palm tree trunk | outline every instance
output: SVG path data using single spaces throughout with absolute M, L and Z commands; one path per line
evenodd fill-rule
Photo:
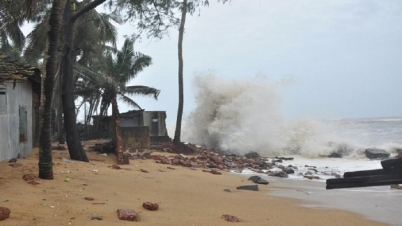
M 121 165 L 122 164 L 124 164 L 123 156 L 122 143 L 121 132 L 120 127 L 120 123 L 119 112 L 116 97 L 115 95 L 112 99 L 112 121 L 113 119 L 112 126 L 113 126 L 112 131 L 112 137 L 115 147 L 115 149 L 117 157 L 117 163 Z
M 65 46 L 64 47 L 62 61 L 62 75 L 63 79 L 62 92 L 62 100 L 64 115 L 64 124 L 66 135 L 66 139 L 70 156 L 70 158 L 75 160 L 88 162 L 89 161 L 82 147 L 79 137 L 78 129 L 76 125 L 76 116 L 74 98 L 73 68 L 73 58 L 75 58 L 75 52 L 73 44 L 73 28 L 74 24 L 71 19 L 72 15 L 70 3 L 70 0 L 67 0 L 63 15 L 64 29 L 63 33 L 64 37 Z
M 42 118 L 40 133 L 39 160 L 39 178 L 44 179 L 53 179 L 53 168 L 51 144 L 51 105 L 53 92 L 54 78 L 57 66 L 57 49 L 62 20 L 62 10 L 65 4 L 65 0 L 54 0 L 53 3 L 49 23 L 50 29 L 48 33 L 49 44 L 48 48 L 46 66 L 46 75 L 42 77 L 43 88 L 41 98 L 42 98 L 41 105 L 41 120 Z
M 186 18 L 187 10 L 187 0 L 184 0 L 182 10 L 181 21 L 179 30 L 178 51 L 179 68 L 178 72 L 179 90 L 179 100 L 177 116 L 175 133 L 173 142 L 178 143 L 181 141 L 181 127 L 183 111 L 184 96 L 183 77 L 183 60 L 182 47 L 184 32 L 184 27 Z
M 74 32 L 74 24 L 76 20 L 90 10 L 106 1 L 107 0 L 95 0 L 87 4 L 83 8 L 73 15 L 71 11 L 71 0 L 67 0 L 66 6 L 63 14 L 64 30 L 63 32 L 65 45 L 63 50 L 62 67 L 63 76 L 62 97 L 64 116 L 64 124 L 66 135 L 66 139 L 71 159 L 88 162 L 89 161 L 82 147 L 79 137 L 78 129 L 76 123 L 76 116 L 74 98 L 74 86 L 73 65 L 76 55 L 73 43 Z

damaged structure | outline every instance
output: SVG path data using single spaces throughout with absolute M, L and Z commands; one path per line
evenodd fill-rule
M 38 68 L 31 66 L 25 65 L 7 56 L 0 53 L 0 125 L 1 129 L 0 134 L 0 142 L 1 146 L 0 153 L 0 160 L 20 157 L 24 157 L 31 152 L 32 148 L 38 146 L 39 134 L 39 119 L 41 72 Z

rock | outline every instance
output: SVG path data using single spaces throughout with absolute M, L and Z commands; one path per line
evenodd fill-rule
M 120 169 L 122 168 L 118 165 L 115 164 L 111 166 L 111 168 L 116 169 Z
M 294 174 L 294 172 L 295 172 L 293 168 L 287 167 L 288 168 L 284 168 L 283 171 L 287 174 Z
M 260 184 L 264 184 L 266 185 L 270 183 L 266 180 L 261 178 L 262 177 L 256 176 L 252 176 L 249 178 L 247 179 L 250 180 L 254 182 L 255 183 Z
M 92 215 L 91 220 L 102 220 L 104 219 L 100 216 L 93 216 Z
M 28 181 L 27 182 L 36 180 L 36 176 L 32 174 L 24 174 L 22 178 L 23 178 L 24 181 Z
M 402 148 L 397 148 L 396 151 L 397 154 L 401 154 L 402 152 Z
M 9 218 L 9 216 L 11 212 L 9 208 L 5 207 L 0 207 L 0 220 L 4 220 L 8 218 Z
M 237 189 L 240 190 L 248 190 L 255 191 L 259 191 L 258 185 L 245 185 L 241 186 L 238 186 Z
M 93 201 L 95 199 L 92 197 L 85 197 L 84 199 L 88 201 Z
M 320 179 L 320 177 L 316 176 L 304 176 L 304 178 L 306 178 L 310 180 L 315 179 Z
M 382 149 L 371 148 L 367 148 L 365 151 L 366 156 L 370 159 L 384 159 L 389 157 L 391 155 L 386 150 Z
M 260 158 L 260 155 L 256 152 L 250 152 L 246 154 L 245 153 L 245 157 L 250 158 Z
M 223 191 L 227 192 L 231 192 L 231 190 L 229 189 L 224 189 Z
M 402 190 L 402 186 L 398 184 L 393 184 L 395 185 L 390 185 L 390 188 L 395 189 Z
M 226 215 L 222 215 L 221 219 L 222 218 L 229 222 L 240 222 L 240 221 L 237 217 L 230 215 L 224 214 Z
M 331 158 L 342 158 L 342 154 L 337 152 L 333 152 L 329 154 L 328 157 Z
M 17 162 L 17 158 L 13 158 L 8 161 L 9 163 L 13 163 Z
M 156 203 L 148 202 L 144 202 L 142 206 L 146 209 L 149 210 L 154 211 L 158 209 L 159 207 L 160 206 Z
M 128 209 L 117 209 L 117 213 L 118 217 L 120 220 L 133 221 L 138 221 L 138 215 L 134 210 Z
M 288 174 L 287 173 L 282 171 L 277 171 L 279 172 L 275 172 L 271 175 L 276 177 L 287 178 L 288 176 Z
M 8 165 L 14 168 L 16 168 L 22 166 L 22 164 L 20 163 L 12 163 Z

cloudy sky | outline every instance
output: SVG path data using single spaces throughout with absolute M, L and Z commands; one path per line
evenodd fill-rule
M 185 89 L 184 118 L 195 108 L 193 82 L 195 76 L 210 73 L 226 79 L 246 79 L 261 75 L 274 83 L 284 79 L 292 81 L 280 92 L 283 114 L 292 119 L 306 117 L 329 118 L 382 117 L 402 117 L 402 24 L 402 2 L 398 0 L 268 0 L 232 0 L 231 3 L 221 4 L 212 1 L 209 7 L 201 9 L 201 15 L 189 16 L 186 22 L 184 40 L 184 71 Z M 143 40 L 137 43 L 135 49 L 153 57 L 153 65 L 141 73 L 131 84 L 148 85 L 162 90 L 158 101 L 148 98 L 135 98 L 145 110 L 166 110 L 168 114 L 168 122 L 175 121 L 178 101 L 177 80 L 178 67 L 177 52 L 177 41 L 178 31 L 172 30 L 169 37 L 158 40 Z M 128 34 L 131 29 L 129 24 L 119 28 L 121 35 Z M 122 112 L 129 109 L 122 106 Z

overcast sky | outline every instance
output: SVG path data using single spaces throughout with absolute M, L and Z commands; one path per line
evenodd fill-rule
M 201 15 L 188 16 L 185 27 L 184 44 L 184 83 L 185 89 L 184 118 L 195 108 L 192 80 L 197 75 L 211 73 L 226 79 L 247 79 L 257 75 L 266 77 L 273 82 L 286 78 L 294 81 L 280 92 L 283 114 L 290 119 L 296 119 L 304 117 L 329 118 L 382 117 L 402 117 L 402 23 L 402 1 L 396 0 L 280 0 L 232 0 L 230 4 L 218 4 L 212 1 L 209 7 L 201 9 Z M 178 71 L 177 48 L 178 30 L 172 30 L 169 37 L 158 40 L 146 40 L 136 43 L 135 50 L 151 56 L 154 64 L 142 72 L 131 84 L 152 86 L 161 90 L 160 98 L 157 102 L 150 98 L 135 98 L 145 110 L 166 110 L 168 115 L 167 122 L 175 122 L 178 100 L 177 75 Z M 130 34 L 131 26 L 127 24 L 118 29 L 121 35 Z M 130 109 L 122 105 L 121 113 Z

